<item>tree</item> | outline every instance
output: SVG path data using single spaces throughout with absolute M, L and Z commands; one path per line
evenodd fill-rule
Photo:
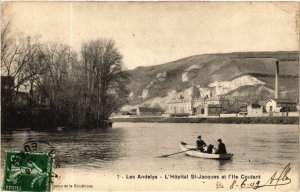
M 39 58 L 42 67 L 44 68 L 43 73 L 40 73 L 37 79 L 38 89 L 48 97 L 50 101 L 50 109 L 53 116 L 54 125 L 63 123 L 64 124 L 69 121 L 69 116 L 74 114 L 70 114 L 70 110 L 71 104 L 77 101 L 76 93 L 74 93 L 73 89 L 76 85 L 70 75 L 72 72 L 72 65 L 77 62 L 77 55 L 73 52 L 69 46 L 61 44 L 52 43 L 40 47 Z
M 85 105 L 85 112 L 87 120 L 95 120 L 99 119 L 103 120 L 108 119 L 111 114 L 119 109 L 123 104 L 127 102 L 128 92 L 125 87 L 125 85 L 128 80 L 128 73 L 125 72 L 123 67 L 121 54 L 115 46 L 114 40 L 100 39 L 97 40 L 88 42 L 83 44 L 81 51 L 82 65 L 83 63 L 84 69 L 86 86 Z
M 39 44 L 37 39 L 33 40 L 29 37 L 25 38 L 12 38 L 12 35 L 10 31 L 10 22 L 6 22 L 1 29 L 1 75 L 13 78 L 14 84 L 14 86 L 12 86 L 8 94 L 13 96 L 10 101 L 9 108 L 13 108 L 15 99 L 18 98 L 13 94 L 18 94 L 18 92 L 21 88 L 25 92 L 28 84 L 33 85 L 33 82 L 39 72 L 39 67 L 36 61 L 38 50 Z
M 28 100 L 28 105 L 26 108 L 26 114 L 30 114 L 27 119 L 31 123 L 34 119 L 38 127 L 42 127 L 45 121 L 49 127 L 66 126 L 70 127 L 95 126 L 99 120 L 106 120 L 114 112 L 118 111 L 127 101 L 128 92 L 125 87 L 129 78 L 128 73 L 123 70 L 122 57 L 112 40 L 101 39 L 84 43 L 81 49 L 81 60 L 78 60 L 77 55 L 69 46 L 57 43 L 49 43 L 41 44 L 38 40 L 30 37 L 24 38 L 13 37 L 10 33 L 10 25 L 8 22 L 1 30 L 1 69 L 2 75 L 10 77 L 14 82 L 14 86 L 10 87 L 9 93 L 17 94 L 21 92 L 19 90 L 27 92 Z M 5 113 L 9 120 L 19 118 L 15 113 L 18 109 L 15 107 L 14 102 L 10 102 L 5 108 Z M 44 108 L 41 101 L 47 99 L 50 104 Z

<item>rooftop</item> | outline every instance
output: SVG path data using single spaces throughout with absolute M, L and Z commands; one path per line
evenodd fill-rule
M 138 107 L 139 111 L 142 112 L 162 112 L 162 109 L 161 108 L 157 108 L 143 107 Z
M 258 103 L 253 103 L 249 105 L 253 108 L 261 108 L 261 105 Z
M 267 102 L 271 100 L 273 100 L 277 102 L 278 103 L 298 103 L 294 100 L 288 99 L 276 99 L 272 98 L 274 99 L 269 99 Z
M 227 100 L 227 99 L 222 96 L 212 96 L 214 97 L 210 97 L 205 100 L 209 101 L 214 101 Z
M 208 104 L 208 108 L 222 108 L 224 107 L 218 104 Z

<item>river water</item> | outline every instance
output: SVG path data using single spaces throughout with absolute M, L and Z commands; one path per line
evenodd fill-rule
M 2 154 L 2 159 L 4 150 L 22 150 L 24 142 L 35 140 L 47 141 L 56 149 L 55 153 L 62 168 L 71 168 L 83 171 L 92 170 L 97 170 L 105 172 L 124 172 L 128 171 L 145 172 L 164 172 L 168 171 L 181 173 L 186 172 L 191 172 L 196 170 L 217 172 L 232 171 L 245 171 L 250 170 L 257 171 L 261 170 L 274 171 L 274 168 L 282 168 L 290 162 L 291 166 L 297 167 L 299 154 L 298 150 L 299 142 L 298 125 L 283 125 L 215 124 L 197 124 L 153 123 L 114 123 L 113 128 L 105 129 L 98 129 L 86 130 L 46 132 L 28 131 L 20 131 L 6 132 L 1 134 Z M 202 135 L 203 141 L 216 145 L 216 139 L 221 138 L 226 145 L 227 151 L 234 154 L 233 160 L 223 161 L 211 160 L 189 157 L 183 154 L 179 154 L 165 158 L 157 158 L 157 156 L 174 153 L 180 151 L 179 142 L 183 141 L 187 143 L 194 144 L 198 135 Z

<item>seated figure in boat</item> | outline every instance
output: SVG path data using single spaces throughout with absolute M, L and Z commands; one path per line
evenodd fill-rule
M 204 152 L 204 147 L 207 146 L 205 142 L 201 139 L 201 135 L 197 137 L 198 139 L 196 143 L 197 149 L 201 151 L 202 152 Z
M 209 153 L 212 154 L 213 152 L 214 146 L 210 144 L 209 144 L 205 152 L 205 153 Z
M 221 139 L 219 139 L 217 140 L 219 144 L 218 145 L 218 149 L 216 150 L 216 154 L 227 154 L 226 147 L 224 143 L 223 143 Z

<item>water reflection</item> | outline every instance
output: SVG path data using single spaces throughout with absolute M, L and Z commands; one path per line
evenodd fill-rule
M 59 161 L 62 168 L 69 168 L 70 167 L 87 170 L 94 169 L 108 171 L 137 171 L 146 173 L 151 172 L 164 172 L 168 171 L 181 172 L 224 171 L 232 170 L 237 171 L 242 171 L 246 168 L 250 170 L 269 170 L 273 171 L 275 167 L 284 167 L 287 162 L 291 162 L 293 167 L 298 166 L 298 145 L 299 141 L 297 125 L 241 125 L 204 124 L 146 123 L 115 123 L 114 128 L 108 129 L 88 129 L 45 132 L 30 131 L 6 132 L 1 135 L 2 153 L 4 149 L 17 150 L 22 150 L 24 142 L 35 140 L 41 140 L 48 141 L 56 149 L 55 153 Z M 194 144 L 196 136 L 201 134 L 204 138 L 213 137 L 221 137 L 226 144 L 227 151 L 234 154 L 233 159 L 223 161 L 190 157 L 183 154 L 178 154 L 165 158 L 155 158 L 158 156 L 182 151 L 179 145 L 181 141 Z
M 56 132 L 58 131 L 46 132 L 38 132 L 34 131 L 24 132 L 11 132 L 2 134 L 2 149 L 17 150 L 23 150 L 23 144 L 29 141 L 36 140 L 49 142 L 55 149 L 55 154 L 59 163 L 61 167 L 66 167 L 70 165 L 75 165 L 80 167 L 89 164 L 97 165 L 95 167 L 100 167 L 105 165 L 104 161 L 114 161 L 121 157 L 125 155 L 125 151 L 122 145 L 124 134 L 124 129 L 81 129 L 83 130 L 70 131 Z
M 233 160 L 231 159 L 229 160 L 217 160 L 219 164 L 218 168 L 220 171 L 227 170 L 230 165 L 230 163 L 231 165 Z

